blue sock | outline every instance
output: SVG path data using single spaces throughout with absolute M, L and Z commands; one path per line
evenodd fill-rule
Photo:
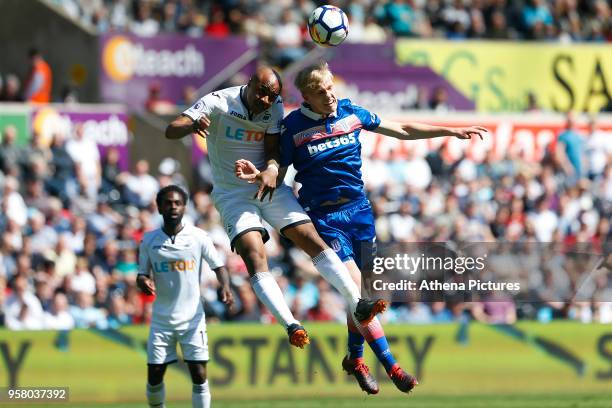
M 354 359 L 363 357 L 365 338 L 358 332 L 353 332 L 349 327 L 348 332 L 348 341 L 349 359 Z
M 383 364 L 387 373 L 389 373 L 391 369 L 396 363 L 395 359 L 389 348 L 389 346 L 385 336 L 383 336 L 368 343 L 377 357 L 379 361 Z

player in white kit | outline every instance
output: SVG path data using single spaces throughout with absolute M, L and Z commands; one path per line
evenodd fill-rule
M 193 133 L 207 138 L 208 155 L 212 166 L 214 188 L 211 197 L 222 218 L 223 223 L 232 245 L 242 257 L 247 267 L 255 294 L 274 315 L 278 322 L 286 328 L 292 345 L 302 347 L 310 342 L 306 331 L 295 318 L 284 300 L 284 296 L 274 278 L 269 272 L 263 243 L 269 238 L 263 224 L 262 218 L 309 255 L 318 271 L 343 295 L 358 322 L 368 322 L 385 307 L 384 302 L 359 299 L 359 290 L 343 263 L 318 235 L 310 219 L 297 201 L 290 188 L 283 184 L 271 193 L 269 202 L 263 202 L 266 185 L 275 188 L 279 168 L 277 156 L 281 122 L 284 113 L 281 95 L 282 84 L 280 78 L 274 70 L 266 67 L 260 67 L 245 86 L 237 86 L 213 92 L 204 96 L 171 123 L 166 130 L 166 138 L 177 139 Z M 240 159 L 247 159 L 263 170 L 264 183 L 259 186 L 236 178 L 234 174 L 234 163 Z
M 164 217 L 164 227 L 146 233 L 140 246 L 137 284 L 144 293 L 157 295 L 153 304 L 151 327 L 147 347 L 148 378 L 147 382 L 147 399 L 150 407 L 164 407 L 165 393 L 163 379 L 167 365 L 177 361 L 176 345 L 180 343 L 184 360 L 188 365 L 193 384 L 192 391 L 192 407 L 205 408 L 210 407 L 210 394 L 206 372 L 206 365 L 209 359 L 205 318 L 200 289 L 201 270 L 205 261 L 215 273 L 221 285 L 221 300 L 228 306 L 232 304 L 233 300 L 229 282 L 229 275 L 209 236 L 202 230 L 194 226 L 182 224 L 182 220 L 188 198 L 186 192 L 176 185 L 170 185 L 160 190 L 156 198 L 159 213 Z

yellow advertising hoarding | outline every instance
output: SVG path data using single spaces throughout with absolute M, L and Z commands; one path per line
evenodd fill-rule
M 416 406 L 434 396 L 523 395 L 560 395 L 573 393 L 600 400 L 603 394 L 609 402 L 612 383 L 612 327 L 602 324 L 584 324 L 563 321 L 544 324 L 525 322 L 512 326 L 497 326 L 472 323 L 429 325 L 386 325 L 386 334 L 394 354 L 406 369 L 419 377 L 420 385 L 415 392 Z M 358 397 L 364 396 L 353 379 L 342 372 L 340 364 L 346 350 L 346 327 L 340 324 L 307 324 L 313 342 L 303 350 L 291 347 L 280 327 L 257 324 L 233 324 L 208 325 L 210 361 L 208 375 L 215 400 L 256 400 Z M 120 403 L 145 401 L 147 326 L 132 326 L 114 330 L 74 330 L 69 332 L 0 330 L 0 394 L 3 387 L 67 387 L 71 407 L 94 402 Z M 168 399 L 172 401 L 189 399 L 191 395 L 191 381 L 187 367 L 180 361 L 168 369 L 165 380 Z M 368 349 L 365 356 L 373 374 L 378 377 L 381 389 L 378 399 L 402 397 Z M 560 405 L 540 404 L 528 406 L 551 407 Z M 580 407 L 601 407 L 610 405 L 580 405 Z
M 569 110 L 598 112 L 612 100 L 612 46 L 608 44 L 580 45 L 566 45 L 555 43 L 479 42 L 416 41 L 412 40 L 400 40 L 395 44 L 399 64 L 426 65 L 445 77 L 449 82 L 475 102 L 478 110 L 486 112 L 519 111 L 525 109 L 528 92 L 534 92 L 541 107 L 548 110 L 565 111 Z

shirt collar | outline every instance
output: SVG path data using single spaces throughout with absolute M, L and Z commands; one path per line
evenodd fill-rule
M 307 117 L 313 120 L 320 120 L 324 119 L 322 115 L 311 110 L 309 105 L 303 102 L 300 108 L 301 113 L 305 115 Z M 337 107 L 336 112 L 335 112 L 329 115 L 330 118 L 335 118 L 337 115 Z

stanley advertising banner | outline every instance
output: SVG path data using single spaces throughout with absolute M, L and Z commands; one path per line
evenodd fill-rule
M 476 102 L 477 110 L 485 112 L 520 111 L 525 108 L 528 92 L 535 94 L 541 107 L 548 110 L 563 111 L 571 110 L 593 112 L 599 111 L 612 100 L 612 46 L 605 44 L 574 45 L 547 43 L 476 42 L 456 42 L 399 40 L 396 44 L 398 63 L 428 66 L 444 77 L 467 97 Z
M 600 395 L 610 391 L 612 384 L 612 330 L 609 325 L 585 325 L 568 321 L 546 324 L 522 323 L 512 327 L 464 323 L 442 325 L 386 325 L 387 337 L 394 354 L 404 367 L 419 377 L 418 396 L 498 395 L 573 392 L 591 395 Z M 313 342 L 303 350 L 291 347 L 281 327 L 256 324 L 221 324 L 208 326 L 210 361 L 208 375 L 215 400 L 254 400 L 281 398 L 336 397 L 363 396 L 354 380 L 341 371 L 341 361 L 346 349 L 346 329 L 342 324 L 312 324 L 308 326 Z M 0 387 L 69 387 L 70 405 L 81 402 L 145 402 L 147 327 L 124 327 L 119 331 L 75 330 L 70 332 L 11 332 L 0 329 Z M 190 398 L 191 382 L 187 367 L 180 362 L 170 366 L 165 380 L 169 400 Z M 373 353 L 366 349 L 366 360 L 379 380 L 381 391 L 377 398 L 397 397 L 398 392 L 378 364 L 374 364 Z

